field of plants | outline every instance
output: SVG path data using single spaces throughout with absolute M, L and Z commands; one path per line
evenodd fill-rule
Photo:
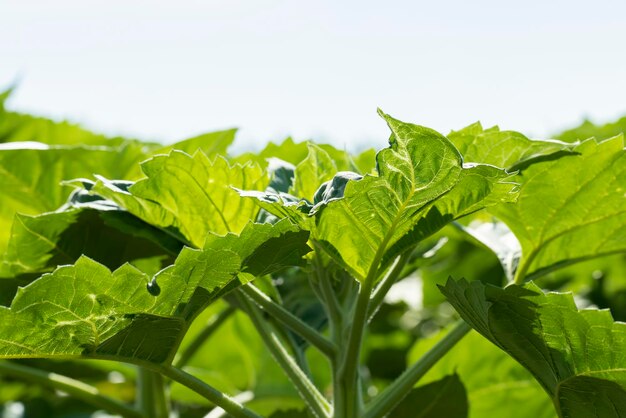
M 255 153 L 230 154 L 236 130 L 214 132 L 167 145 L 95 134 L 75 125 L 11 111 L 4 106 L 10 91 L 0 94 L 0 411 L 2 418 L 43 417 L 216 418 L 220 417 L 417 418 L 613 418 L 626 417 L 626 325 L 618 321 L 626 319 L 626 158 L 623 135 L 626 119 L 600 127 L 589 122 L 549 140 L 532 140 L 520 133 L 475 124 L 444 135 L 379 111 L 380 122 L 389 126 L 389 147 L 352 154 L 326 144 L 286 140 Z

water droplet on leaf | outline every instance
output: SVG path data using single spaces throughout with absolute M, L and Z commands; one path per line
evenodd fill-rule
M 147 284 L 147 289 L 150 294 L 154 296 L 158 296 L 160 294 L 161 290 L 156 280 L 156 278 L 154 278 L 149 282 Z

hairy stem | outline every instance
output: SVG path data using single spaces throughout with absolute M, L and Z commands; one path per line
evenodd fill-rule
M 265 311 L 281 323 L 299 335 L 327 356 L 330 357 L 334 355 L 336 351 L 335 345 L 310 326 L 275 302 L 257 288 L 251 284 L 247 284 L 240 288 L 242 292 L 251 299 Z
M 395 406 L 410 392 L 413 387 L 426 372 L 435 364 L 471 330 L 470 326 L 461 319 L 452 330 L 423 356 L 415 363 L 411 366 L 398 378 L 377 396 L 366 408 L 365 418 L 380 418 L 385 416 L 392 411 Z
M 386 275 L 375 289 L 370 302 L 369 312 L 368 314 L 369 320 L 371 320 L 382 304 L 386 295 L 390 289 L 396 282 L 410 258 L 411 251 L 407 251 L 396 259 Z
M 262 418 L 261 416 L 243 406 L 239 402 L 193 376 L 187 373 L 182 370 L 170 365 L 160 365 L 155 368 L 165 376 L 185 386 L 204 397 L 227 412 L 235 418 Z
M 107 411 L 114 414 L 118 414 L 126 418 L 144 418 L 144 415 L 139 411 L 115 399 L 100 394 L 98 389 L 92 386 L 71 378 L 61 375 L 22 365 L 14 362 L 2 361 L 0 364 L 0 374 L 16 378 L 66 393 L 89 404 Z
M 358 370 L 360 365 L 360 358 L 362 342 L 368 315 L 369 305 L 374 280 L 369 277 L 361 284 L 353 317 L 351 319 L 351 326 L 346 349 L 343 355 L 339 371 L 343 395 L 345 398 L 345 415 L 340 416 L 359 417 L 362 407 L 362 400 L 359 381 L 360 381 Z

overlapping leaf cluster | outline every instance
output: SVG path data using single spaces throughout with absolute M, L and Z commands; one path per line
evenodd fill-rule
M 151 370 L 178 365 L 226 393 L 254 394 L 248 410 L 233 402 L 222 405 L 240 416 L 306 416 L 305 406 L 319 416 L 340 416 L 334 396 L 351 377 L 345 370 L 355 366 L 360 416 L 429 417 L 626 417 L 626 329 L 605 310 L 579 308 L 570 294 L 547 292 L 544 288 L 566 290 L 593 289 L 578 295 L 576 302 L 620 311 L 620 298 L 607 296 L 604 274 L 611 274 L 610 288 L 626 289 L 618 277 L 626 248 L 626 160 L 622 136 L 608 137 L 620 129 L 620 122 L 600 129 L 587 124 L 554 140 L 534 141 L 519 133 L 473 125 L 446 135 L 381 114 L 391 131 L 388 148 L 353 155 L 330 146 L 288 140 L 253 154 L 229 155 L 235 129 L 197 136 L 168 146 L 94 134 L 79 127 L 5 110 L 6 93 L 0 97 L 0 353 L 4 365 L 62 367 L 45 359 L 69 362 L 64 374 L 76 375 L 75 360 L 102 359 L 118 361 L 117 367 L 100 366 L 99 385 L 111 369 L 122 370 L 130 381 L 140 377 L 119 365 L 126 362 Z M 181 416 L 198 416 L 222 395 L 200 397 L 180 382 L 171 386 L 171 399 L 179 404 Z M 383 297 L 390 287 L 395 289 L 417 280 L 424 296 L 418 312 Z M 476 331 L 444 353 L 437 348 L 458 332 L 448 328 L 456 314 Z M 17 380 L 0 380 L 0 401 L 28 398 Z M 391 353 L 411 362 L 403 374 L 371 364 Z M 370 338 L 355 337 L 354 327 L 372 320 Z M 306 331 L 301 335 L 281 323 L 275 311 Z M 265 343 L 291 380 L 291 384 L 263 347 Z M 198 337 L 214 326 L 215 335 L 208 343 Z M 395 391 L 401 381 L 410 382 L 399 396 Z M 434 355 L 440 361 L 421 371 Z M 446 310 L 445 297 L 457 313 Z M 249 301 L 270 304 L 261 309 Z M 350 352 L 354 340 L 363 346 Z M 587 138 L 597 132 L 601 139 Z

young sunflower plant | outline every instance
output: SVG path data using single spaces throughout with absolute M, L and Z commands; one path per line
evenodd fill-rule
M 0 396 L 6 414 L 69 416 L 169 417 L 317 417 L 321 418 L 438 417 L 626 417 L 626 326 L 598 307 L 611 308 L 620 319 L 626 246 L 626 160 L 622 136 L 571 142 L 531 140 L 518 133 L 473 125 L 445 136 L 379 112 L 391 131 L 388 148 L 353 155 L 326 145 L 286 141 L 255 153 L 233 156 L 227 152 L 235 130 L 210 133 L 168 146 L 96 135 L 75 126 L 7 111 L 0 111 L 0 249 L 4 255 L 0 267 Z M 570 293 L 545 290 L 577 290 L 576 300 Z

